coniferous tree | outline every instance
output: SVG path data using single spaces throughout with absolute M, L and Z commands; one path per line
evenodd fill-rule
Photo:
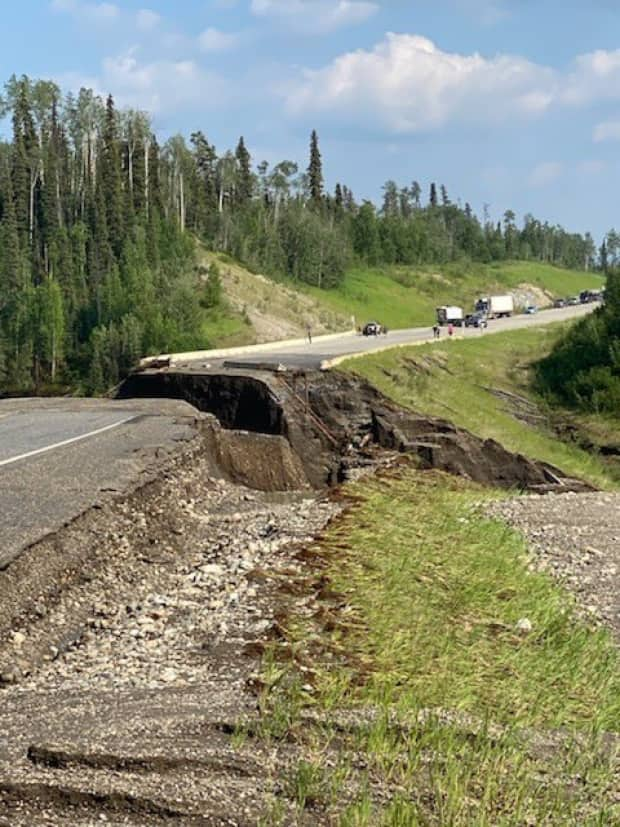
M 236 196 L 237 204 L 243 208 L 250 202 L 253 192 L 253 176 L 251 170 L 251 158 L 242 136 L 239 140 L 235 153 L 238 168 L 237 177 Z
M 120 255 L 122 247 L 123 227 L 123 198 L 122 191 L 118 128 L 118 122 L 113 97 L 109 95 L 107 101 L 101 150 L 102 156 L 101 187 L 100 196 L 104 201 L 106 209 L 106 223 L 109 243 L 116 255 Z
M 316 206 L 320 206 L 323 196 L 323 180 L 322 159 L 319 147 L 318 135 L 315 129 L 311 132 L 310 153 L 310 159 L 308 169 L 309 188 L 311 201 Z
M 436 185 L 433 181 L 430 186 L 429 203 L 432 208 L 436 207 L 438 203 Z

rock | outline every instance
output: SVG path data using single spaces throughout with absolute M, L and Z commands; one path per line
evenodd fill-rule
M 19 669 L 15 666 L 7 666 L 0 669 L 0 687 L 12 685 L 18 683 L 21 677 Z
M 521 634 L 525 635 L 530 633 L 533 629 L 533 625 L 531 621 L 527 618 L 520 618 L 515 625 L 515 629 Z
M 12 636 L 13 644 L 20 649 L 26 640 L 26 635 L 20 631 L 15 631 Z
M 171 668 L 166 668 L 161 674 L 161 680 L 166 683 L 172 683 L 176 681 L 178 676 L 175 670 Z

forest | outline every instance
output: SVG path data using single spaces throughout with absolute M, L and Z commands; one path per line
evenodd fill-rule
M 620 268 L 608 271 L 604 305 L 592 314 L 573 326 L 560 340 L 550 355 L 536 365 L 536 378 L 539 390 L 552 401 L 587 412 L 620 417 Z
M 0 142 L 0 386 L 4 392 L 39 392 L 66 387 L 93 394 L 114 385 L 144 354 L 205 347 L 210 343 L 204 311 L 217 311 L 224 301 L 217 271 L 206 272 L 197 266 L 196 241 L 237 258 L 252 270 L 329 289 L 340 283 L 350 264 L 414 265 L 464 260 L 486 262 L 527 258 L 580 269 L 614 265 L 620 257 L 620 237 L 612 231 L 599 252 L 591 236 L 572 233 L 528 215 L 518 227 L 514 212 L 507 210 L 499 222 L 491 220 L 487 207 L 479 218 L 468 203 L 452 202 L 445 185 L 431 183 L 425 193 L 417 180 L 403 187 L 391 180 L 384 185 L 382 203 L 358 202 L 345 183 L 326 188 L 318 135 L 312 132 L 308 162 L 284 160 L 273 166 L 253 161 L 242 136 L 234 149 L 218 152 L 202 130 L 159 143 L 148 115 L 140 111 L 118 110 L 111 96 L 104 100 L 88 89 L 65 95 L 55 83 L 12 76 L 0 100 L 0 114 L 11 138 Z

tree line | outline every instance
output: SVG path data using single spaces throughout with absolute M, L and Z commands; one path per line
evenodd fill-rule
M 294 161 L 255 165 L 242 137 L 233 150 L 219 152 L 202 131 L 171 138 L 160 146 L 147 115 L 135 110 L 118 111 L 111 96 L 104 100 L 88 89 L 64 96 L 56 83 L 11 77 L 0 100 L 0 115 L 10 127 L 11 138 L 0 142 L 0 379 L 5 390 L 34 391 L 63 382 L 93 392 L 117 382 L 143 354 L 206 346 L 205 311 L 222 305 L 218 274 L 201 272 L 196 265 L 196 236 L 213 249 L 232 255 L 253 269 L 328 289 L 340 283 L 350 262 L 359 261 L 369 265 L 442 263 L 466 258 L 485 262 L 524 257 L 572 267 L 593 267 L 598 259 L 591 236 L 570 233 L 528 216 L 519 228 L 513 212 L 506 212 L 500 224 L 476 215 L 469 205 L 451 202 L 445 186 L 432 184 L 425 198 L 418 182 L 402 187 L 387 181 L 381 206 L 357 201 L 349 187 L 339 182 L 331 192 L 326 188 L 318 136 L 312 132 L 308 165 L 301 168 Z M 610 258 L 620 253 L 612 238 L 601 253 Z

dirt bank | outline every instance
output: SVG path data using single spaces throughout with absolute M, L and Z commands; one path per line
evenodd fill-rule
M 414 455 L 421 467 L 445 470 L 488 485 L 534 491 L 558 490 L 590 490 L 586 484 L 566 478 L 560 469 L 508 451 L 494 440 L 483 440 L 445 420 L 420 415 L 396 406 L 365 381 L 339 372 L 222 371 L 218 369 L 195 371 L 169 369 L 142 372 L 130 377 L 119 391 L 119 398 L 136 397 L 181 399 L 215 416 L 225 429 L 241 430 L 285 439 L 303 467 L 308 484 L 315 488 L 333 485 L 345 479 L 349 469 L 365 462 L 368 447 L 372 445 Z
M 5 614 L 0 637 L 0 662 L 5 684 L 0 690 L 0 824 L 32 825 L 153 824 L 254 824 L 277 791 L 284 813 L 294 805 L 279 786 L 293 757 L 285 744 L 275 752 L 268 743 L 239 744 L 233 735 L 240 718 L 257 716 L 257 668 L 265 643 L 279 635 L 273 590 L 299 569 L 295 550 L 309 542 L 338 510 L 338 505 L 307 493 L 270 494 L 247 489 L 215 476 L 203 452 L 187 452 L 168 466 L 161 478 L 129 496 L 94 510 L 22 561 L 31 571 L 21 570 L 22 587 L 11 614 L 5 602 L 19 579 L 17 567 L 0 574 L 0 593 Z

